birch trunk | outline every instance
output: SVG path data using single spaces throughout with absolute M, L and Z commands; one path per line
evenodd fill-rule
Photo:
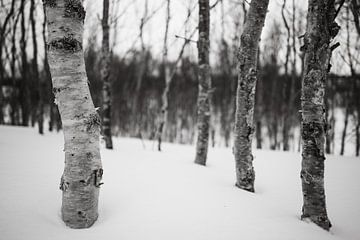
M 210 100 L 211 80 L 210 76 L 209 55 L 210 40 L 209 39 L 210 17 L 210 13 L 209 0 L 199 0 L 199 29 L 198 52 L 199 76 L 198 74 L 199 86 L 197 104 L 198 109 L 197 112 L 197 121 L 198 135 L 196 149 L 196 154 L 195 163 L 202 165 L 206 165 L 207 154 L 208 150 L 209 140 L 210 116 Z
M 65 146 L 65 167 L 64 172 L 61 178 L 60 188 L 63 192 L 62 203 L 62 218 L 66 225 L 72 228 L 86 228 L 91 226 L 96 220 L 98 216 L 98 204 L 99 188 L 103 172 L 101 163 L 99 147 L 100 123 L 100 119 L 94 107 L 88 86 L 88 82 L 85 69 L 84 55 L 82 47 L 83 27 L 85 12 L 82 5 L 82 1 L 78 0 L 49 0 L 45 2 L 46 10 L 48 37 L 47 45 L 48 53 L 48 61 L 52 78 L 53 90 L 59 109 L 63 125 Z
M 102 28 L 103 32 L 102 45 L 102 63 L 101 76 L 103 84 L 102 95 L 103 93 L 102 123 L 103 137 L 105 141 L 105 147 L 108 149 L 113 149 L 111 129 L 111 98 L 110 81 L 109 77 L 110 73 L 110 61 L 109 38 L 109 25 L 108 21 L 109 15 L 109 0 L 103 0 L 103 11 Z
M 162 136 L 165 125 L 167 120 L 168 112 L 168 96 L 170 88 L 171 81 L 171 77 L 170 72 L 168 60 L 168 34 L 170 18 L 170 0 L 167 0 L 166 22 L 165 34 L 164 41 L 163 60 L 165 79 L 165 87 L 162 94 L 162 102 L 159 125 L 157 129 L 158 149 L 158 151 L 161 151 Z
M 254 186 L 255 174 L 252 163 L 253 158 L 251 145 L 254 131 L 254 125 L 253 120 L 255 100 L 255 92 L 257 77 L 257 55 L 259 42 L 267 11 L 269 0 L 251 0 L 250 7 L 246 20 L 243 32 L 240 41 L 240 47 L 238 51 L 238 81 L 236 101 L 235 126 L 235 133 L 234 151 L 236 167 L 236 178 L 237 176 L 236 186 L 247 191 L 254 192 Z
M 302 118 L 301 126 L 302 130 L 302 165 L 301 174 L 303 197 L 302 219 L 309 219 L 316 224 L 325 230 L 329 230 L 331 224 L 328 218 L 326 209 L 324 183 L 324 164 L 325 156 L 324 151 L 326 128 L 325 108 L 324 95 L 328 72 L 330 68 L 330 63 L 332 48 L 330 45 L 332 38 L 336 36 L 340 27 L 335 23 L 335 12 L 334 1 L 313 0 L 309 0 L 307 20 L 307 27 L 304 39 L 304 45 L 301 49 L 305 52 L 304 67 L 304 72 L 302 82 L 302 94 L 301 98 Z

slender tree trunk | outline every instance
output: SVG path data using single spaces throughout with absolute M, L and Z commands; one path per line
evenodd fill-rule
M 11 125 L 18 125 L 19 123 L 18 119 L 19 115 L 18 102 L 18 89 L 16 81 L 16 57 L 17 59 L 16 50 L 16 37 L 17 27 L 20 16 L 20 11 L 19 11 L 15 18 L 13 25 L 11 43 L 12 41 L 11 54 L 11 60 L 10 67 L 12 79 L 13 90 L 10 102 L 11 110 L 10 115 L 11 121 Z
M 165 81 L 165 87 L 162 94 L 162 103 L 159 124 L 157 130 L 158 147 L 158 151 L 161 151 L 161 147 L 163 130 L 164 130 L 167 119 L 168 113 L 168 96 L 170 88 L 171 78 L 168 60 L 168 33 L 170 18 L 170 0 L 167 0 L 166 21 L 165 35 L 164 39 L 163 60 L 164 69 Z
M 355 129 L 356 133 L 356 139 L 355 152 L 355 156 L 359 156 L 360 150 L 360 117 L 358 117 L 357 124 Z M 359 116 L 359 111 L 358 114 Z
M 293 0 L 292 3 L 292 22 L 291 20 L 292 26 L 292 53 L 293 51 L 292 67 L 291 76 L 289 85 L 290 92 L 288 95 L 288 102 L 285 103 L 286 107 L 286 110 L 284 114 L 283 139 L 283 150 L 285 151 L 289 151 L 290 149 L 289 141 L 290 139 L 290 133 L 292 122 L 293 117 L 292 116 L 292 111 L 294 99 L 295 92 L 296 70 L 297 63 L 296 58 L 297 55 L 296 48 L 295 23 L 296 17 L 296 13 L 295 0 Z M 288 46 L 290 49 L 290 29 L 291 28 L 287 27 L 288 31 Z
M 102 45 L 102 61 L 101 76 L 103 84 L 102 95 L 103 93 L 102 123 L 103 137 L 105 141 L 105 145 L 107 149 L 113 149 L 111 127 L 111 86 L 109 77 L 110 73 L 110 60 L 109 37 L 109 19 L 108 21 L 109 15 L 109 0 L 103 0 L 103 11 L 102 28 L 103 32 Z
M 83 24 L 85 16 L 85 11 L 80 0 L 53 0 L 45 2 L 46 6 L 46 11 L 48 35 L 47 47 L 48 49 L 48 60 L 52 77 L 53 91 L 58 105 L 62 120 L 64 131 L 65 149 L 65 168 L 61 179 L 60 188 L 63 192 L 62 209 L 62 218 L 66 225 L 72 228 L 86 228 L 91 226 L 95 222 L 98 217 L 98 204 L 99 188 L 103 172 L 101 163 L 99 147 L 100 123 L 100 119 L 94 107 L 89 90 L 85 68 L 84 55 L 82 47 L 83 29 Z
M 266 15 L 269 1 L 267 0 L 251 0 L 250 7 L 246 20 L 243 32 L 241 36 L 241 41 L 238 55 L 238 81 L 236 103 L 235 126 L 235 134 L 234 151 L 236 167 L 236 175 L 237 177 L 236 186 L 247 191 L 254 192 L 254 186 L 255 174 L 252 162 L 253 161 L 252 148 L 252 141 L 254 130 L 254 126 L 253 119 L 254 111 L 255 93 L 257 77 L 257 55 L 260 38 Z
M 347 102 L 346 104 L 345 109 L 344 126 L 342 134 L 341 143 L 340 155 L 344 155 L 345 147 L 345 141 L 347 133 L 348 122 L 349 114 L 350 110 L 349 112 L 349 103 Z M 346 101 L 349 101 L 348 100 L 349 96 L 346 96 Z
M 39 79 L 38 62 L 37 54 L 38 56 L 37 41 L 36 24 L 34 16 L 35 11 L 36 7 L 35 4 L 35 0 L 31 0 L 30 3 L 30 18 L 32 34 L 33 50 L 33 58 L 32 65 L 35 81 L 36 82 L 38 86 L 36 91 L 38 92 L 37 106 L 35 110 L 36 112 L 36 117 L 38 124 L 38 128 L 39 134 L 43 134 L 43 118 L 44 110 L 43 101 L 42 82 L 40 78 Z
M 262 134 L 261 127 L 262 129 L 261 119 L 258 119 L 256 122 L 256 143 L 257 149 L 262 149 Z
M 337 34 L 339 30 L 339 26 L 335 22 L 335 10 L 334 1 L 313 0 L 309 0 L 307 20 L 307 28 L 304 40 L 304 45 L 301 49 L 305 52 L 305 67 L 302 82 L 302 97 L 301 95 L 302 119 L 301 125 L 302 129 L 302 165 L 301 174 L 303 197 L 302 219 L 308 219 L 327 231 L 331 226 L 326 209 L 324 183 L 324 161 L 325 159 L 324 148 L 326 129 L 325 106 L 324 100 L 325 90 L 325 85 L 327 78 L 332 49 L 330 45 L 331 41 Z
M 138 64 L 138 68 L 136 74 L 136 81 L 134 94 L 132 108 L 132 113 L 131 115 L 133 119 L 132 123 L 131 130 L 134 131 L 135 135 L 140 136 L 141 134 L 141 120 L 140 118 L 142 109 L 139 103 L 140 95 L 140 93 L 144 76 L 146 73 L 146 69 L 148 57 L 148 53 L 146 49 L 144 38 L 144 28 L 146 23 L 148 19 L 148 0 L 144 0 L 144 13 L 140 24 L 139 31 L 140 31 L 139 35 L 141 42 L 141 47 L 140 60 Z
M 5 65 L 3 61 L 3 49 L 5 49 L 6 45 L 5 46 L 7 25 L 9 24 L 10 20 L 14 13 L 15 7 L 15 0 L 11 0 L 10 10 L 9 11 L 6 15 L 2 22 L 2 24 L 0 30 L 0 124 L 4 124 L 4 120 L 3 105 L 4 101 L 2 91 L 2 86 L 5 75 Z
M 210 41 L 209 37 L 210 19 L 210 13 L 209 0 L 199 0 L 199 29 L 198 52 L 198 57 L 199 73 L 198 77 L 199 83 L 197 106 L 197 121 L 198 135 L 196 147 L 196 152 L 195 163 L 202 165 L 206 165 L 207 156 L 209 141 L 210 117 L 210 102 L 211 81 L 209 59 L 209 55 Z
M 359 156 L 360 150 L 360 96 L 358 95 L 356 95 L 355 98 L 356 98 L 355 102 L 356 102 L 357 120 L 356 129 L 355 127 L 356 135 L 355 152 L 356 157 L 357 156 Z M 360 91 L 360 80 L 358 77 L 356 80 L 355 78 L 356 84 L 355 82 L 356 86 L 355 90 L 358 92 Z
M 27 53 L 26 48 L 26 36 L 25 15 L 25 1 L 21 1 L 20 8 L 21 19 L 20 23 L 21 29 L 20 48 L 21 54 L 21 74 L 22 78 L 20 84 L 20 101 L 21 105 L 22 121 L 22 126 L 28 126 L 29 124 L 29 103 L 30 97 L 29 99 L 28 77 L 27 78 L 28 70 Z

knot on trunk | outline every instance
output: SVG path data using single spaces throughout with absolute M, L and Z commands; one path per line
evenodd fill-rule
M 80 0 L 65 0 L 65 4 L 64 17 L 66 17 L 78 19 L 84 22 L 85 17 L 86 13 L 84 9 Z
M 52 49 L 56 49 L 60 50 L 60 49 L 65 51 L 76 52 L 82 50 L 82 46 L 81 42 L 80 42 L 73 37 L 73 34 L 68 34 L 68 35 L 56 40 L 52 40 L 47 46 L 48 50 Z
M 101 121 L 98 113 L 96 112 L 92 113 L 84 120 L 84 122 L 86 127 L 86 131 L 91 132 L 93 132 L 100 127 L 101 123 Z
M 340 26 L 334 21 L 330 24 L 329 29 L 329 31 L 331 38 L 334 38 L 338 33 L 340 29 Z
M 44 6 L 47 6 L 53 8 L 57 6 L 56 1 L 57 0 L 44 0 Z

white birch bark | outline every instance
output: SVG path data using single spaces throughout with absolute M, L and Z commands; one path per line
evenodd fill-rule
M 78 0 L 48 0 L 45 2 L 48 34 L 47 46 L 49 63 L 53 86 L 53 90 L 60 113 L 64 130 L 65 154 L 65 167 L 63 175 L 61 179 L 60 188 L 63 192 L 62 203 L 62 218 L 66 225 L 72 228 L 86 228 L 91 226 L 96 220 L 98 216 L 98 199 L 100 182 L 103 173 L 100 156 L 99 146 L 100 120 L 98 114 L 95 109 L 90 94 L 85 68 L 84 55 L 82 47 L 83 27 L 85 12 L 82 5 L 82 1 Z

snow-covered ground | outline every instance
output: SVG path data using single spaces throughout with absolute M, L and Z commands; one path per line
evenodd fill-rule
M 146 150 L 138 139 L 114 139 L 115 151 L 101 149 L 104 168 L 104 177 L 100 195 L 100 217 L 92 228 L 84 230 L 75 230 L 67 228 L 60 220 L 61 192 L 58 188 L 64 162 L 62 134 L 48 133 L 44 136 L 38 135 L 35 129 L 0 126 L 0 240 L 55 240 L 59 239 L 90 240 L 136 240 L 240 240 L 290 240 L 301 239 L 312 240 L 333 239 L 360 240 L 360 158 L 327 156 L 325 179 L 328 211 L 333 227 L 329 233 L 310 223 L 300 221 L 302 199 L 299 173 L 301 156 L 296 153 L 261 151 L 255 151 L 256 194 L 246 192 L 234 187 L 234 162 L 230 147 L 210 149 L 207 168 L 193 164 L 194 146 L 165 144 L 161 153 L 154 151 L 152 142 L 145 142 Z

